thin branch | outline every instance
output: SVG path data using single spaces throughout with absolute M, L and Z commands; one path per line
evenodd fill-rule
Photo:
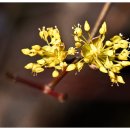
M 49 88 L 54 89 L 56 86 L 63 78 L 68 72 L 68 70 L 67 72 L 65 67 L 64 69 L 59 75 L 59 76 L 46 85 L 44 86 L 51 87 Z M 75 63 L 79 61 L 81 59 L 79 58 L 75 58 L 71 60 L 70 63 Z
M 47 94 L 54 97 L 60 101 L 60 102 L 64 102 L 67 98 L 67 95 L 62 93 L 59 93 L 53 90 L 46 86 L 41 85 L 33 82 L 25 79 L 18 76 L 13 75 L 13 74 L 8 72 L 7 74 L 6 72 L 6 76 L 11 79 L 15 81 L 16 82 L 20 82 L 25 84 L 31 87 L 32 88 L 34 88 L 40 90 L 40 92 L 45 93 L 43 94 Z
M 105 18 L 110 8 L 111 3 L 105 3 L 99 15 L 95 24 L 91 33 L 91 37 L 93 38 L 97 32 L 98 29 L 102 22 Z

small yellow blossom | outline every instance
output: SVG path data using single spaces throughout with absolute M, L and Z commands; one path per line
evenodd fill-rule
M 58 77 L 59 76 L 59 72 L 56 70 L 54 70 L 52 74 L 52 77 Z
M 37 63 L 43 65 L 45 64 L 45 60 L 43 59 L 39 59 L 41 60 L 37 60 Z
M 45 69 L 41 68 L 41 65 L 37 64 L 33 64 L 32 68 L 32 72 L 40 73 L 41 72 Z
M 28 69 L 32 69 L 32 68 L 34 64 L 35 63 L 28 63 L 24 68 Z
M 125 84 L 124 80 L 123 80 L 122 76 L 117 76 L 117 82 L 124 84 Z
M 111 43 L 115 43 L 113 44 L 120 42 L 118 41 L 122 40 L 122 37 L 118 35 L 113 36 L 110 40 L 113 42 Z
M 39 46 L 41 45 L 33 45 L 32 48 L 33 49 L 37 51 L 39 51 L 41 47 Z
M 40 67 L 38 68 L 33 69 L 33 72 L 38 73 L 40 73 L 44 71 L 44 69 Z
M 129 52 L 129 51 L 125 49 L 123 50 L 122 51 L 118 56 L 118 59 L 121 60 L 128 60 Z
M 35 49 L 31 49 L 29 54 L 28 55 L 32 57 L 36 55 L 37 55 L 37 51 Z
M 39 27 L 39 35 L 41 38 L 42 39 L 46 41 L 48 44 L 48 38 L 47 40 L 48 36 L 48 32 L 44 29 L 46 28 L 44 26 L 41 30 Z
M 23 49 L 21 50 L 23 54 L 28 55 L 29 55 L 30 51 L 28 48 Z
M 107 22 L 104 22 L 101 27 L 99 31 L 100 34 L 105 34 L 107 30 L 106 23 Z
M 111 79 L 115 79 L 115 75 L 114 72 L 110 71 L 109 70 L 108 75 L 109 75 Z
M 81 47 L 81 43 L 80 42 L 76 42 L 75 45 L 76 49 L 77 48 Z
M 68 65 L 68 66 L 66 70 L 67 71 L 71 71 L 75 69 L 76 67 L 76 65 L 75 64 L 72 64 Z
M 70 47 L 68 50 L 68 55 L 75 55 L 76 51 L 77 50 L 73 47 Z
M 85 21 L 84 28 L 84 30 L 88 32 L 90 29 L 90 27 L 88 21 Z
M 83 68 L 84 62 L 80 61 L 76 63 L 76 66 L 79 73 L 82 68 Z
M 76 35 L 74 35 L 74 39 L 76 42 L 80 41 L 80 38 Z
M 114 43 L 110 41 L 106 41 L 105 45 L 110 46 L 114 45 L 112 44 Z
M 105 73 L 107 73 L 108 72 L 106 68 L 102 66 L 98 69 L 102 72 Z
M 130 61 L 123 61 L 119 62 L 122 66 L 129 66 L 130 65 Z
M 126 49 L 128 46 L 128 41 L 124 40 L 120 40 L 119 43 L 121 48 L 122 48 Z
M 77 35 L 79 37 L 82 35 L 82 31 L 81 26 L 79 23 L 78 26 L 74 28 L 74 35 Z

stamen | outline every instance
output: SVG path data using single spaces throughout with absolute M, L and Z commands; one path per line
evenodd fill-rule
M 42 31 L 40 30 L 42 29 L 38 28 L 39 31 Z
M 124 34 L 118 33 L 120 34 L 118 35 L 122 37 L 123 35 Z

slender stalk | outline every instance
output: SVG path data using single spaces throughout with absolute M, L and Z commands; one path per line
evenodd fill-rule
M 51 89 L 46 86 L 41 85 L 33 82 L 25 79 L 18 76 L 13 75 L 13 74 L 8 72 L 7 74 L 6 72 L 6 76 L 9 78 L 15 80 L 13 81 L 20 82 L 26 84 L 31 87 L 37 89 L 41 91 L 42 93 L 47 94 L 51 96 L 56 98 L 57 99 L 61 102 L 65 102 L 63 101 L 66 100 L 67 96 L 66 94 L 60 93 L 57 92 Z
M 102 22 L 105 18 L 110 8 L 111 3 L 105 3 L 99 15 L 95 24 L 91 33 L 91 37 L 93 38 L 97 32 L 98 29 Z

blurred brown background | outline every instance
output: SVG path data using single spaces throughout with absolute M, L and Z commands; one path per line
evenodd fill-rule
M 87 65 L 76 77 L 74 72 L 70 72 L 57 86 L 57 91 L 67 93 L 69 96 L 68 100 L 64 103 L 60 103 L 52 97 L 43 94 L 37 90 L 26 86 L 27 85 L 9 80 L 5 75 L 6 72 L 11 72 L 16 75 L 23 77 L 34 82 L 42 84 L 47 83 L 52 80 L 51 75 L 51 70 L 47 70 L 43 73 L 38 75 L 37 77 L 33 77 L 30 71 L 23 69 L 24 65 L 32 61 L 32 58 L 23 55 L 20 50 L 23 48 L 29 47 L 34 44 L 46 45 L 45 44 L 38 35 L 38 28 L 44 26 L 48 27 L 57 25 L 61 33 L 63 40 L 67 47 L 74 45 L 71 27 L 75 24 L 79 23 L 82 25 L 87 18 L 92 28 L 101 10 L 103 3 L 5 3 L 1 3 L 0 6 L 0 66 L 1 70 L 0 77 L 0 127 L 130 127 L 130 70 L 128 67 L 121 72 L 127 84 L 112 87 L 108 76 L 97 71 L 91 70 Z M 105 20 L 107 21 L 108 28 L 107 39 L 116 34 L 122 33 L 126 38 L 130 37 L 130 3 L 113 3 Z

